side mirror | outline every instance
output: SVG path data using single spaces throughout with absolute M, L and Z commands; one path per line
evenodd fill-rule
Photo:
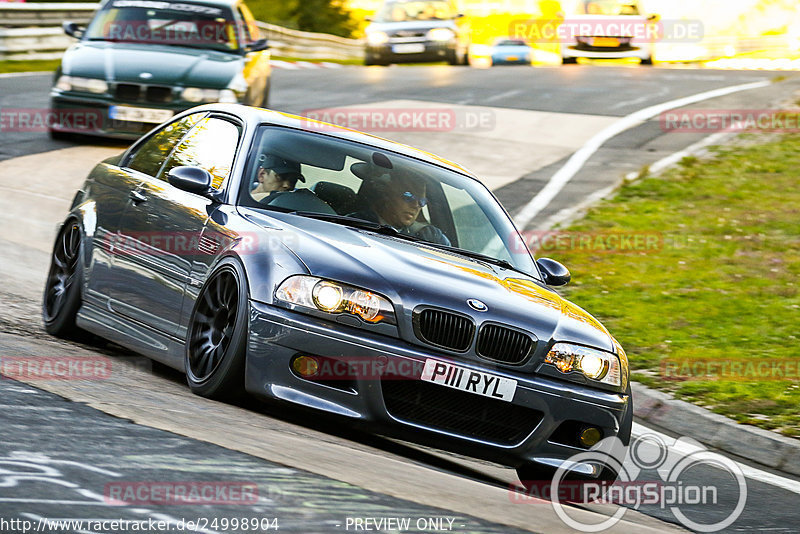
M 187 192 L 206 195 L 211 189 L 212 177 L 208 171 L 199 167 L 189 166 L 179 166 L 170 170 L 168 174 L 168 180 L 170 184 L 177 188 Z
M 647 19 L 650 22 L 656 22 L 660 20 L 660 15 L 656 14 L 652 14 L 648 16 Z
M 82 37 L 85 31 L 85 27 L 82 26 L 75 22 L 68 21 L 64 21 L 62 24 L 62 28 L 64 32 L 68 35 L 79 39 Z
M 560 263 L 554 260 L 547 258 L 539 258 L 536 262 L 544 277 L 544 282 L 549 286 L 555 286 L 553 287 L 563 286 L 569 283 L 571 279 L 571 275 L 568 269 Z
M 453 19 L 457 19 L 462 18 L 465 16 L 463 13 L 456 13 L 458 14 L 454 15 Z
M 267 39 L 260 39 L 249 44 L 245 47 L 245 51 L 249 53 L 249 52 L 253 52 L 262 51 L 270 48 L 269 44 Z

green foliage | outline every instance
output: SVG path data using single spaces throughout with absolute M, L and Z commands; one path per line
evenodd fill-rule
M 750 136 L 748 145 L 718 148 L 713 159 L 685 158 L 676 168 L 663 176 L 647 178 L 623 188 L 615 198 L 599 205 L 567 231 L 591 235 L 656 235 L 658 245 L 623 252 L 574 247 L 544 251 L 571 269 L 574 283 L 565 290 L 566 296 L 598 316 L 626 348 L 637 380 L 671 392 L 739 421 L 781 431 L 787 435 L 800 436 L 800 379 L 778 380 L 749 380 L 745 377 L 688 377 L 666 381 L 662 366 L 673 361 L 756 362 L 794 362 L 795 370 L 800 362 L 800 222 L 800 135 L 789 135 L 769 142 Z
M 345 6 L 343 0 L 291 0 L 284 2 L 279 2 L 275 0 L 251 0 L 247 3 L 257 20 L 305 31 L 331 34 L 350 38 L 359 27 L 359 24 Z

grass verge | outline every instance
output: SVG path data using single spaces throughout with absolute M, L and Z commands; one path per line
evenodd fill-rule
M 60 60 L 28 60 L 26 61 L 0 61 L 0 73 L 32 72 L 47 71 L 55 71 L 58 67 L 60 63 Z
M 659 177 L 649 177 L 622 188 L 618 195 L 592 209 L 583 220 L 542 240 L 537 256 L 550 256 L 563 262 L 572 270 L 574 283 L 564 290 L 565 296 L 598 316 L 622 343 L 631 359 L 634 379 L 737 420 L 800 438 L 800 328 L 800 135 L 757 137 L 746 135 L 744 143 L 714 149 L 710 159 L 687 158 L 675 169 Z

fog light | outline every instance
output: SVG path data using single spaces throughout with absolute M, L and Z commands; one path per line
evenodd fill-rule
M 319 363 L 315 358 L 307 356 L 298 356 L 292 363 L 292 367 L 295 372 L 304 377 L 310 377 L 316 375 L 319 369 Z
M 595 427 L 589 427 L 582 429 L 579 435 L 579 440 L 580 444 L 587 448 L 593 446 L 599 442 L 602 436 L 601 430 Z

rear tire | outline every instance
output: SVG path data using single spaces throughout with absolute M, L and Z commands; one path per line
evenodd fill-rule
M 562 57 L 562 64 L 566 65 L 569 64 L 577 64 L 577 58 L 573 57 Z
M 188 385 L 193 393 L 209 398 L 230 400 L 244 395 L 245 349 L 249 324 L 247 311 L 248 299 L 244 269 L 238 261 L 231 258 L 222 261 L 217 269 L 211 274 L 198 295 L 190 321 L 185 354 L 185 367 Z
M 81 259 L 82 243 L 82 232 L 79 223 L 75 220 L 68 220 L 63 226 L 58 235 L 51 258 L 51 264 L 45 287 L 42 308 L 42 312 L 45 329 L 48 333 L 57 337 L 76 340 L 82 339 L 87 333 L 76 326 L 75 320 L 82 301 L 83 268 Z
M 648 56 L 650 57 L 641 60 L 640 64 L 642 65 L 651 66 L 654 64 L 653 58 L 652 56 Z

